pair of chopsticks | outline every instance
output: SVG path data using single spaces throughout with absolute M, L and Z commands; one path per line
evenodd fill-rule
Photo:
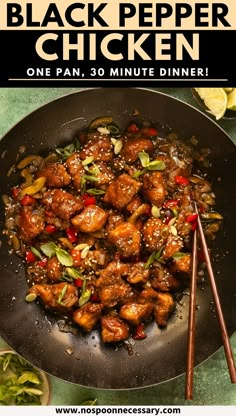
M 195 207 L 195 211 L 198 215 L 197 220 L 197 227 L 194 232 L 193 240 L 192 263 L 192 271 L 190 291 L 189 317 L 188 330 L 187 359 L 185 393 L 185 398 L 189 400 L 193 399 L 193 385 L 194 367 L 195 321 L 196 308 L 197 266 L 197 248 L 198 232 L 199 234 L 205 258 L 210 283 L 218 320 L 221 332 L 224 349 L 230 377 L 232 383 L 236 383 L 236 371 L 234 358 L 225 322 L 222 311 L 221 305 L 213 271 L 206 241 L 204 233 L 196 203 L 194 203 Z

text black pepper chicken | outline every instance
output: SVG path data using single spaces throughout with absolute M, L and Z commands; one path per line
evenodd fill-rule
M 204 178 L 192 172 L 194 159 L 204 163 L 206 152 L 198 152 L 192 146 L 184 144 L 173 132 L 164 137 L 148 123 L 140 126 L 132 122 L 122 133 L 110 117 L 101 117 L 90 123 L 89 127 L 78 134 L 79 139 L 63 148 L 57 148 L 45 158 L 38 155 L 30 155 L 21 160 L 17 166 L 24 181 L 12 189 L 12 196 L 3 196 L 6 207 L 6 233 L 15 252 L 25 259 L 28 290 L 25 301 L 31 302 L 39 298 L 46 308 L 69 318 L 85 332 L 100 326 L 102 340 L 108 343 L 122 341 L 132 336 L 137 340 L 145 338 L 144 326 L 154 319 L 159 327 L 165 327 L 175 308 L 175 297 L 188 283 L 188 278 L 191 271 L 191 247 L 192 231 L 196 228 L 197 215 L 194 211 L 193 200 L 197 201 L 207 237 L 213 240 L 223 217 L 214 210 L 215 197 L 211 189 L 211 184 Z

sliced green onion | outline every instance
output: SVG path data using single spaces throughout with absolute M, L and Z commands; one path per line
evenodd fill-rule
M 120 132 L 119 128 L 117 126 L 113 125 L 108 125 L 107 127 L 111 134 L 119 134 Z
M 139 158 L 141 163 L 144 168 L 148 167 L 150 162 L 149 154 L 144 151 L 140 152 L 139 151 L 138 156 Z
M 43 257 L 39 251 L 40 250 L 38 250 L 34 247 L 31 246 L 31 250 L 35 255 L 37 257 L 40 259 L 44 258 Z
M 90 188 L 92 189 L 88 189 L 86 192 L 89 194 L 94 195 L 101 195 L 105 194 L 105 191 L 98 189 L 94 188 Z
M 40 246 L 41 251 L 48 257 L 51 258 L 51 257 L 55 256 L 56 252 L 56 248 L 57 248 L 56 244 L 52 242 L 50 242 L 45 244 L 44 244 Z
M 157 253 L 155 250 L 149 257 L 146 263 L 144 268 L 147 269 L 148 269 L 155 260 L 155 257 Z
M 166 164 L 161 160 L 155 160 L 151 162 L 147 165 L 147 169 L 151 171 L 157 171 L 155 170 L 159 171 L 164 170 L 166 168 Z
M 86 166 L 92 163 L 94 159 L 94 156 L 90 156 L 86 158 L 82 161 L 82 165 L 85 166 Z
M 30 293 L 25 296 L 25 301 L 29 303 L 30 303 L 36 300 L 37 296 L 37 294 L 35 293 Z
M 177 259 L 182 258 L 186 256 L 186 253 L 180 252 L 175 253 L 172 257 L 175 259 Z
M 151 215 L 152 213 L 153 217 L 158 218 L 160 217 L 160 210 L 157 206 L 153 205 L 151 211 Z
M 62 265 L 67 266 L 69 267 L 73 265 L 73 260 L 70 254 L 66 251 L 60 248 L 56 247 L 56 249 L 55 253 L 58 260 Z
M 62 301 L 63 298 L 66 293 L 68 287 L 67 283 L 66 286 L 65 284 L 59 295 L 57 301 L 58 304 L 64 305 L 64 303 Z

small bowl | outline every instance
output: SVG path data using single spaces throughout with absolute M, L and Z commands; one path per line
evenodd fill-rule
M 40 401 L 43 406 L 49 405 L 51 397 L 51 386 L 48 375 L 46 373 L 34 366 L 30 363 L 28 362 L 31 366 L 37 370 L 40 375 L 40 376 L 42 379 L 42 385 L 41 390 L 42 388 L 43 393 L 40 397 Z M 6 349 L 0 349 L 0 356 L 6 354 L 10 353 L 11 354 L 17 354 L 16 352 L 8 348 L 4 348 Z
M 197 103 L 204 111 L 213 116 L 213 115 L 206 105 L 205 104 L 203 100 L 202 100 L 197 92 L 194 88 L 191 89 L 193 97 Z M 224 115 L 221 119 L 235 119 L 236 117 L 236 111 L 228 110 L 227 109 Z

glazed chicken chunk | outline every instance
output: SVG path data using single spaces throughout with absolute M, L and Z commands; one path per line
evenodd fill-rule
M 76 323 L 86 331 L 91 331 L 99 320 L 101 316 L 101 314 L 103 307 L 101 304 L 88 302 L 88 303 L 84 305 L 78 309 L 73 312 L 73 321 Z
M 152 312 L 153 308 L 153 304 L 151 303 L 140 304 L 136 303 L 127 303 L 121 307 L 119 314 L 120 318 L 124 319 L 134 326 L 136 326 L 142 322 L 143 321 L 147 320 L 150 316 Z
M 125 161 L 130 164 L 134 163 L 138 158 L 138 153 L 144 151 L 150 154 L 154 151 L 154 147 L 152 142 L 150 139 L 144 138 L 136 138 L 138 139 L 132 138 L 134 139 L 130 139 L 125 142 L 121 152 L 121 156 L 124 157 Z
M 23 241 L 28 242 L 39 235 L 44 229 L 45 223 L 44 224 L 44 219 L 42 215 L 39 211 L 31 209 L 33 208 L 29 206 L 24 206 L 21 210 L 19 216 L 19 232 L 21 237 Z
M 70 185 L 71 179 L 71 178 L 63 164 L 57 163 L 52 163 L 37 173 L 36 177 L 46 177 L 46 185 L 53 187 L 59 188 Z
M 32 286 L 28 291 L 28 294 L 33 293 L 40 297 L 46 307 L 55 310 L 59 310 L 70 309 L 74 305 L 75 305 L 78 300 L 77 289 L 74 285 L 63 282 L 59 283 L 53 284 L 40 284 Z
M 138 254 L 140 250 L 141 238 L 141 234 L 133 224 L 127 223 L 122 223 L 118 225 L 112 230 L 108 234 L 108 241 L 115 245 L 117 249 L 123 257 L 127 257 L 134 256 Z
M 123 209 L 132 199 L 134 195 L 138 192 L 142 184 L 131 178 L 128 174 L 124 173 L 111 183 L 107 189 L 106 193 L 104 197 L 104 202 L 109 203 L 119 210 Z
M 100 230 L 105 224 L 108 216 L 108 212 L 106 212 L 101 208 L 95 205 L 89 205 L 89 206 L 84 208 L 84 209 L 80 214 L 75 216 L 71 221 L 74 227 L 80 231 L 86 233 L 91 233 Z
M 52 189 L 44 193 L 42 200 L 42 204 L 46 205 L 52 212 L 60 218 L 64 220 L 68 220 L 74 215 L 82 210 L 83 204 L 80 197 L 76 197 L 66 191 L 59 189 Z
M 129 335 L 129 327 L 127 323 L 122 320 L 119 317 L 106 315 L 101 317 L 101 333 L 103 342 L 107 343 L 111 343 L 121 341 L 127 339 Z
M 170 231 L 169 232 L 169 227 L 160 220 L 161 219 L 155 218 L 151 218 L 144 224 L 143 229 L 143 237 L 146 247 L 148 251 L 154 251 L 159 250 L 162 248 L 166 241 Z

